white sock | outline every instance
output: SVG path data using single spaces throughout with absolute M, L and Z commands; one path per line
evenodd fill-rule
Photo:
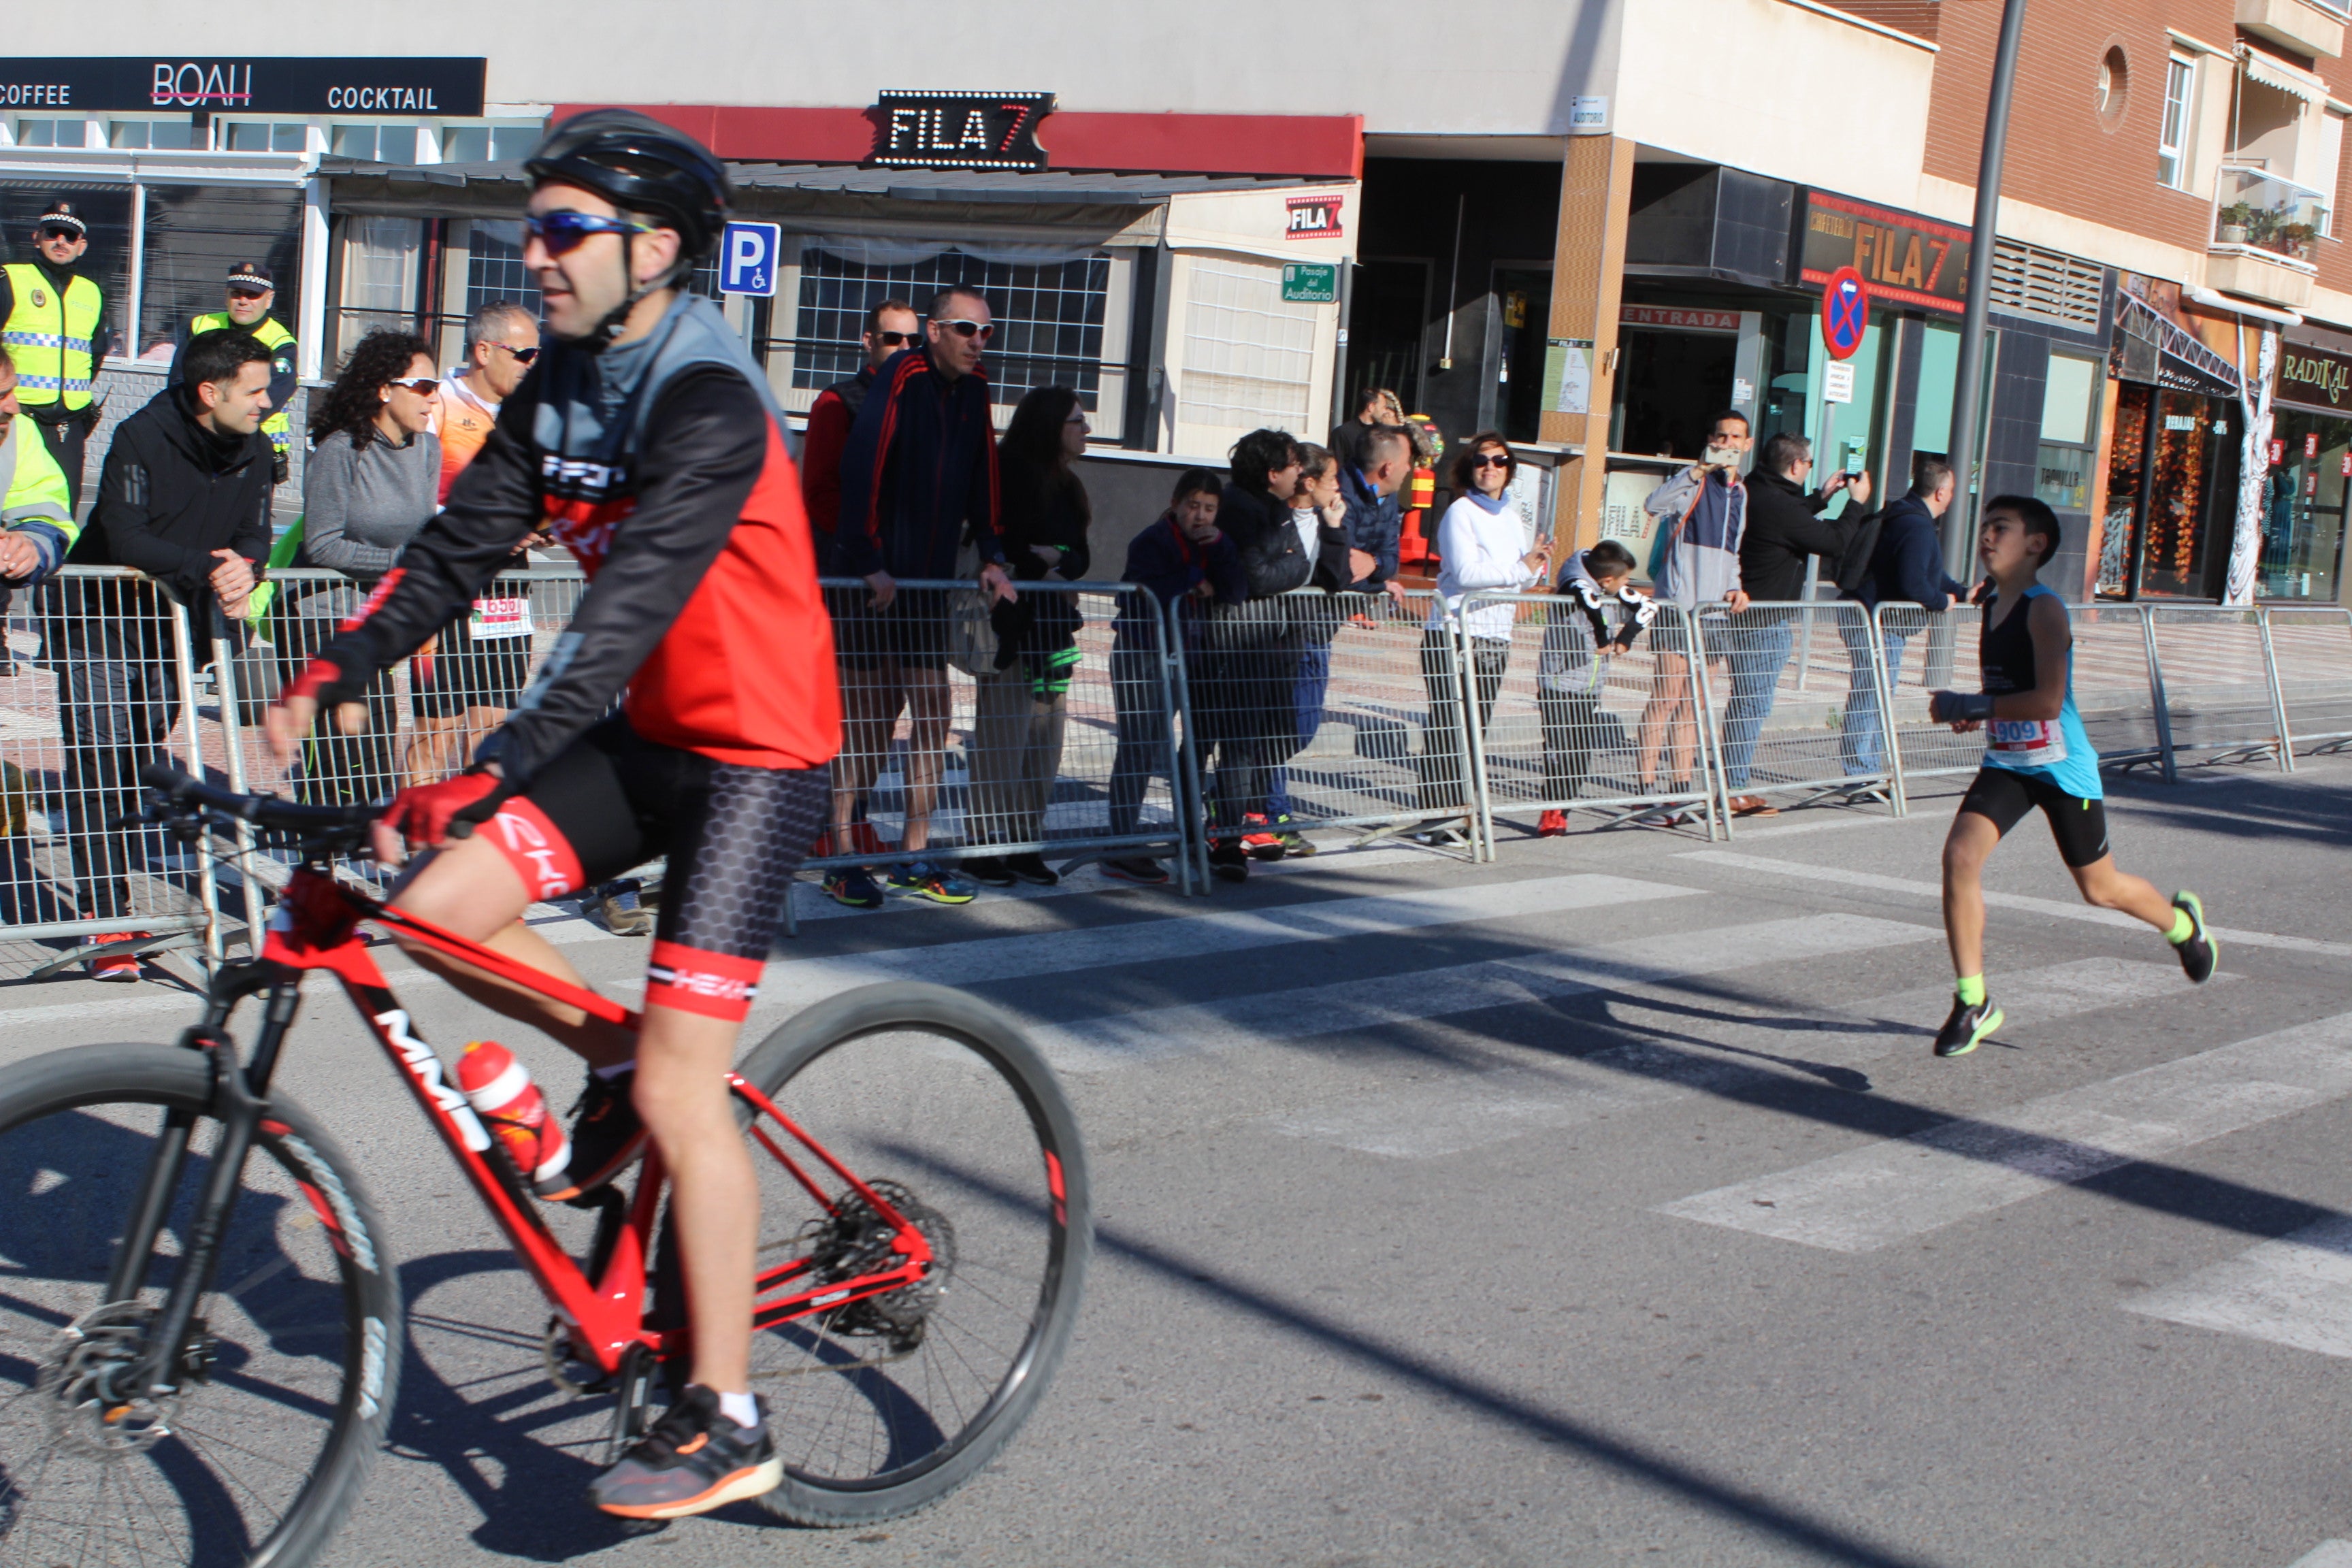
M 722 1393 L 718 1395 L 720 1411 L 740 1427 L 751 1428 L 760 1425 L 760 1417 L 753 1394 L 749 1392 L 738 1393 Z
M 594 1077 L 608 1082 L 615 1080 L 620 1077 L 634 1070 L 635 1063 L 632 1059 L 592 1069 Z

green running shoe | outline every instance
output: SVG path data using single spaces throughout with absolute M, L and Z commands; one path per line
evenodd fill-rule
M 1971 1006 L 1956 998 L 1952 1011 L 1934 1041 L 1934 1054 L 1941 1058 L 1969 1054 L 2004 1023 L 2004 1014 L 1989 999 Z
M 2203 984 L 2213 973 L 2218 959 L 2218 943 L 2210 935 L 2206 924 L 2200 900 L 2192 891 L 2181 890 L 2172 900 L 2173 907 L 2190 915 L 2193 929 L 2189 936 L 2174 943 L 2183 970 L 2192 984 Z

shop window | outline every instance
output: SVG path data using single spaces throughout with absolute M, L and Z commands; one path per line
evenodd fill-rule
M 236 152 L 302 153 L 307 146 L 307 127 L 300 122 L 282 123 L 236 121 L 226 125 L 225 150 Z
M 528 154 L 541 135 L 537 126 L 457 126 L 443 130 L 443 163 L 471 163 L 520 160 Z
M 1218 258 L 1194 257 L 1186 316 L 1183 368 L 1179 379 L 1178 423 L 1244 430 L 1263 427 L 1307 429 L 1318 308 L 1283 302 L 1278 265 Z
M 2104 366 L 2097 361 L 2063 354 L 2052 354 L 2047 374 L 2037 459 L 2035 495 L 2055 510 L 2083 511 L 2088 510 L 2094 419 L 2092 400 L 2104 384 Z
M 2128 597 L 2132 588 L 2132 566 L 2136 559 L 2139 495 L 2147 448 L 2147 428 L 2156 390 L 2141 384 L 2120 383 L 2113 434 L 2095 592 L 2104 597 Z
M 16 144 L 21 147 L 81 147 L 85 137 L 84 121 L 78 120 L 26 120 L 17 121 L 16 128 Z
M 992 392 L 998 404 L 1015 403 L 1034 385 L 1060 384 L 1076 388 L 1089 413 L 1097 408 L 1111 264 L 1107 254 L 1034 264 L 989 261 L 950 248 L 921 261 L 894 266 L 847 259 L 814 242 L 803 247 L 793 342 L 762 345 L 793 350 L 792 387 L 816 391 L 855 374 L 865 363 L 861 340 L 867 310 L 887 298 L 904 298 L 920 311 L 939 289 L 952 284 L 976 288 L 989 303 L 996 331 L 985 358 Z M 697 291 L 715 291 L 716 269 L 708 267 L 696 278 Z
M 356 125 L 338 124 L 331 128 L 329 150 L 335 155 L 389 163 L 415 163 L 417 153 L 417 129 L 413 125 Z
M 299 294 L 302 199 L 299 190 L 288 186 L 229 184 L 185 185 L 148 184 L 140 316 L 144 349 L 169 336 L 191 315 L 222 308 L 225 276 L 241 262 L 260 261 L 279 281 L 272 314 L 282 323 L 298 331 L 301 317 Z
M 537 316 L 541 309 L 541 296 L 521 258 L 522 231 L 520 221 L 476 220 L 471 224 L 468 243 L 466 310 L 468 316 L 485 305 L 503 300 L 518 303 Z
M 2097 590 L 2110 595 L 2216 598 L 2235 525 L 2239 467 L 2238 405 L 2235 399 L 2125 384 L 2120 391 L 2108 479 L 2109 504 L 2103 530 Z
M 341 352 L 349 352 L 372 327 L 412 329 L 416 319 L 423 226 L 420 219 L 354 215 L 344 220 L 341 287 L 336 342 Z
M 2273 418 L 2272 449 L 2276 458 L 2267 468 L 2262 502 L 2263 545 L 2256 582 L 2256 594 L 2266 598 L 2335 602 L 2340 579 L 2348 487 L 2352 489 L 2352 423 L 2325 415 L 2282 408 Z
M 133 236 L 131 225 L 131 194 L 127 184 L 85 185 L 27 182 L 0 185 L 0 261 L 14 263 L 37 260 L 32 237 L 40 213 L 53 198 L 68 198 L 89 226 L 90 245 L 77 268 L 95 281 L 102 291 L 110 357 L 127 354 L 122 337 L 126 326 Z M 79 128 L 81 121 L 63 122 Z
M 2186 153 L 2194 67 L 2190 60 L 2176 56 L 2168 60 L 2166 94 L 2159 135 L 2158 179 L 2161 185 L 2185 189 L 2189 177 L 2189 162 Z
M 110 125 L 109 146 L 117 149 L 142 150 L 198 150 L 209 148 L 209 127 L 198 127 L 190 119 L 175 121 L 115 121 Z

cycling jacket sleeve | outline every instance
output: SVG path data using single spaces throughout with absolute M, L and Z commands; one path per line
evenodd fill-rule
M 549 659 L 503 727 L 484 742 L 479 759 L 496 758 L 507 778 L 520 785 L 602 716 L 674 624 L 724 548 L 769 460 L 770 422 L 760 396 L 731 369 L 714 367 L 683 373 L 663 391 L 648 419 L 642 443 L 635 507 L 614 531 L 607 555 Z

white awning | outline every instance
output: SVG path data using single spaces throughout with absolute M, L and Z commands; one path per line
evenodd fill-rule
M 2249 79 L 2313 104 L 2324 104 L 2330 95 L 2327 84 L 2321 77 L 2242 45 L 2238 55 Z

